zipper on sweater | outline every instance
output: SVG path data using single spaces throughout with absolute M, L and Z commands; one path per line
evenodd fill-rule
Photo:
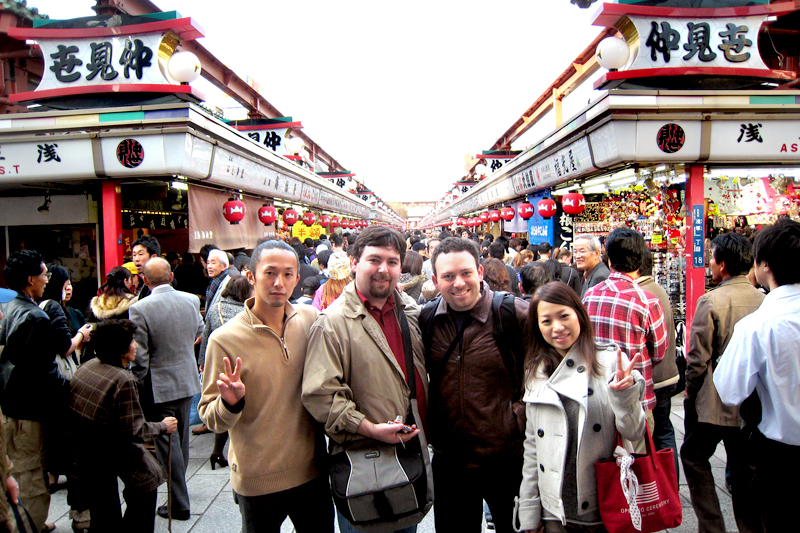
M 279 340 L 282 349 L 283 357 L 285 361 L 289 361 L 290 357 L 286 346 L 284 338 L 278 335 L 273 329 L 268 326 L 264 325 L 263 327 L 271 333 L 275 338 Z M 293 317 L 288 317 L 284 323 L 284 332 L 285 334 L 287 322 Z

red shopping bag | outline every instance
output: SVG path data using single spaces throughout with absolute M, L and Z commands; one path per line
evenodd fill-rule
M 618 458 L 614 457 L 597 461 L 595 465 L 599 508 L 603 524 L 609 533 L 651 533 L 677 527 L 682 523 L 682 511 L 675 468 L 673 449 L 655 451 L 651 433 L 646 429 L 647 454 L 632 454 Z M 621 437 L 617 432 L 617 444 L 621 449 Z

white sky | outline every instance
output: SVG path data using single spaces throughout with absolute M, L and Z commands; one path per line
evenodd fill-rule
M 387 202 L 437 200 L 464 174 L 464 155 L 487 149 L 520 116 L 601 30 L 588 24 L 590 10 L 579 9 L 567 0 L 434 0 L 393 3 L 359 0 L 260 1 L 256 0 L 152 0 L 164 11 L 174 10 L 191 17 L 204 29 L 206 36 L 198 41 L 241 76 L 257 79 L 264 97 L 285 115 L 303 122 L 304 132 Z M 91 16 L 94 0 L 28 0 L 28 5 L 55 19 Z M 212 94 L 208 84 L 199 84 L 211 103 L 222 108 L 234 106 L 235 101 Z

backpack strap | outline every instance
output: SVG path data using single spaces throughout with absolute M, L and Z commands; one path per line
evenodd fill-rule
M 509 292 L 494 292 L 492 303 L 493 335 L 512 382 L 515 399 L 522 399 L 522 377 L 524 369 L 523 333 L 516 315 L 515 296 Z
M 432 300 L 426 303 L 420 313 L 419 320 L 419 325 L 423 342 L 425 349 L 426 368 L 430 363 L 430 358 L 429 354 L 433 328 L 433 321 L 436 309 L 437 309 L 441 299 L 441 294 Z
M 410 399 L 413 400 L 417 398 L 416 381 L 416 371 L 413 360 L 413 349 L 409 326 L 405 312 L 401 310 L 400 315 L 400 322 L 404 351 L 406 366 L 406 372 L 408 385 L 410 389 Z

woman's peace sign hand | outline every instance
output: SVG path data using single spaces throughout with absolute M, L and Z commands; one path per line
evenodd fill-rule
M 637 353 L 627 366 L 623 365 L 622 351 L 618 347 L 617 354 L 617 360 L 616 371 L 614 375 L 614 379 L 609 383 L 609 387 L 615 390 L 624 390 L 633 386 L 635 382 L 633 377 L 631 374 L 636 364 L 640 361 L 642 357 L 641 353 Z

